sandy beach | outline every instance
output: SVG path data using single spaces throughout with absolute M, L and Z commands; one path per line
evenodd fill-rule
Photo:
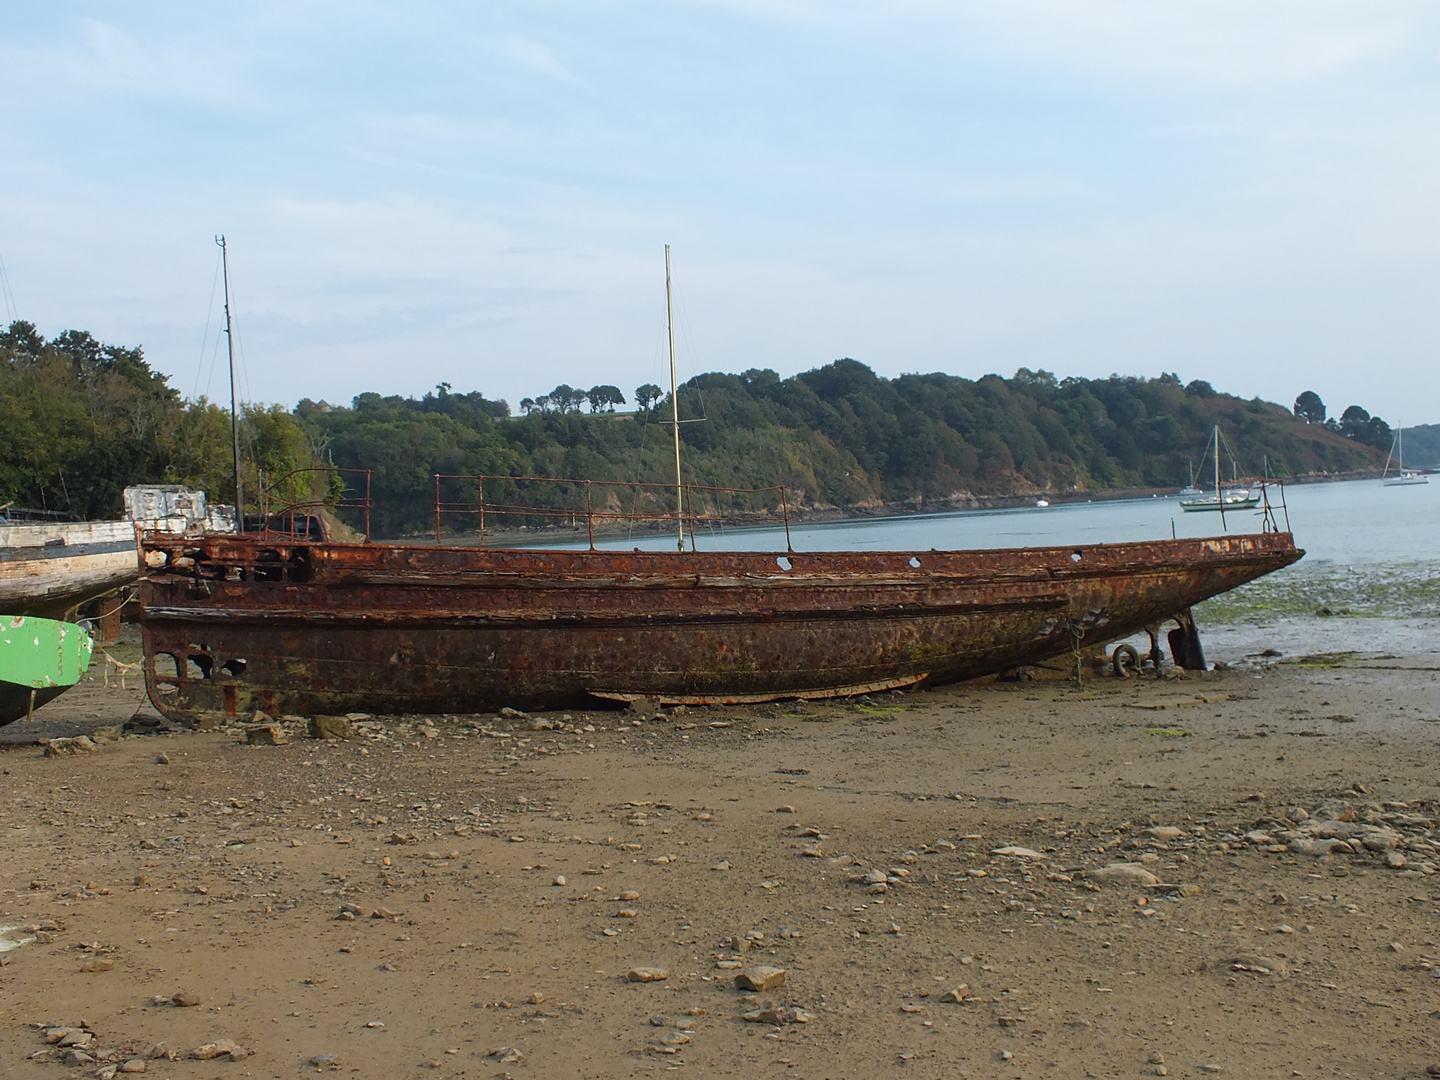
M 287 745 L 249 745 L 240 730 L 98 737 L 99 752 L 47 757 L 37 740 L 109 728 L 151 713 L 136 685 L 104 687 L 99 665 L 76 691 L 0 734 L 0 917 L 8 947 L 0 956 L 0 1073 L 25 1080 L 140 1069 L 156 1077 L 609 1077 L 660 1074 L 748 1077 L 1420 1077 L 1440 1060 L 1440 766 L 1440 659 L 1432 653 L 1297 657 L 1181 679 L 983 682 L 851 702 L 668 711 L 358 719 L 351 740 L 315 741 L 290 722 Z

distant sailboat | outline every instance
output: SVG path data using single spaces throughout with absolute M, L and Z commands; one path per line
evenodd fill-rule
M 1428 484 L 1428 478 L 1424 473 L 1417 470 L 1407 470 L 1403 464 L 1403 428 L 1397 428 L 1395 438 L 1392 443 L 1391 453 L 1387 455 L 1387 461 L 1382 476 L 1382 485 L 1387 486 L 1410 486 Z M 1392 477 L 1388 472 L 1392 455 L 1396 461 L 1398 472 Z
M 1199 496 L 1203 494 L 1202 490 L 1196 486 L 1193 462 L 1189 462 L 1190 480 L 1189 484 L 1178 492 L 1179 497 L 1186 498 Z
M 1221 447 L 1219 428 L 1216 424 L 1212 438 L 1215 449 L 1215 492 L 1210 495 L 1198 494 L 1180 499 L 1179 506 L 1185 512 L 1210 511 L 1235 511 L 1254 508 L 1259 504 L 1262 493 L 1251 486 L 1240 487 L 1237 481 L 1231 489 L 1221 489 L 1219 456 Z

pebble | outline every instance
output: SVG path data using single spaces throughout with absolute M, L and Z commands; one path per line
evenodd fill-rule
M 72 1047 L 65 1052 L 60 1059 L 62 1064 L 72 1067 L 94 1063 L 95 1059 L 84 1051 L 77 1048 Z
M 81 965 L 81 972 L 94 973 L 109 971 L 113 969 L 115 963 L 111 960 L 98 958 L 87 961 Z
M 322 1068 L 336 1064 L 338 1060 L 337 1055 L 328 1053 L 311 1056 L 307 1063 L 314 1066 Z
M 777 967 L 759 965 L 741 971 L 734 978 L 735 987 L 754 992 L 763 992 L 784 985 L 786 977 L 786 970 Z
M 1157 826 L 1146 829 L 1146 832 L 1157 839 L 1164 841 L 1169 841 L 1177 839 L 1184 835 L 1184 830 L 1178 827 L 1172 826 Z
M 779 813 L 792 814 L 796 813 L 795 807 L 787 804 L 776 807 L 774 812 Z
M 45 747 L 44 756 L 51 757 L 98 753 L 99 747 L 89 737 L 82 735 L 71 738 L 56 738 L 48 740 Z
M 181 1007 L 195 1007 L 199 1006 L 203 1003 L 203 999 L 199 994 L 192 991 L 184 991 L 182 990 L 173 995 L 170 1001 L 175 1005 Z
M 990 855 L 1020 857 L 1034 859 L 1044 859 L 1043 854 L 1030 848 L 1012 845 L 991 849 Z
M 285 745 L 290 741 L 286 738 L 283 728 L 277 723 L 269 723 L 246 728 L 246 735 L 247 743 L 251 745 L 267 745 L 274 746 Z
M 1156 1051 L 1149 1054 L 1148 1062 L 1153 1065 L 1162 1065 L 1166 1063 L 1166 1059 L 1162 1053 Z
M 489 1051 L 486 1056 L 501 1064 L 516 1063 L 522 1060 L 524 1055 L 516 1047 L 503 1046 Z
M 1384 859 L 1388 868 L 1393 869 L 1403 869 L 1406 865 L 1407 861 L 1404 855 L 1397 851 L 1386 851 L 1384 855 Z
M 147 1064 L 145 1060 L 136 1056 L 118 1065 L 118 1072 L 129 1074 L 144 1072 L 147 1068 Z
M 959 984 L 959 986 L 945 992 L 940 997 L 940 1001 L 944 1003 L 962 1003 L 967 997 L 969 990 L 968 984 Z
M 558 875 L 552 880 L 552 885 L 556 887 L 564 887 L 567 883 L 567 878 L 563 875 Z
M 658 967 L 639 966 L 631 968 L 627 973 L 627 980 L 636 983 L 646 983 L 666 980 L 669 976 L 668 970 Z

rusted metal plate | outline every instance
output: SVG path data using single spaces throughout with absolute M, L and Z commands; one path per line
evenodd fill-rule
M 593 689 L 587 692 L 593 697 L 625 703 L 653 701 L 663 705 L 731 705 L 764 703 L 780 700 L 821 700 L 845 697 L 853 697 L 913 687 L 924 681 L 930 673 L 926 672 L 918 674 L 860 684 L 784 693 L 735 694 L 718 696 L 694 695 L 664 695 L 657 699 L 640 694 Z
M 671 701 L 769 699 L 836 693 L 845 688 L 921 678 L 938 684 L 985 674 L 1111 641 L 1174 616 L 1200 601 L 1300 559 L 1288 532 L 1197 540 L 993 551 L 775 554 L 507 550 L 289 541 L 260 537 L 146 535 L 141 602 L 150 698 L 167 718 L 196 720 L 251 713 L 462 712 L 585 705 L 592 689 Z

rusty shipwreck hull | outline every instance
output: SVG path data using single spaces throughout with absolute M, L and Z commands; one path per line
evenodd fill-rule
M 458 712 L 579 706 L 601 697 L 654 696 L 670 702 L 763 700 L 962 680 L 1116 639 L 1185 612 L 1191 605 L 1294 562 L 1303 555 L 1288 532 L 1194 540 L 990 551 L 787 554 L 497 550 L 446 547 L 296 542 L 220 535 L 189 539 L 149 533 L 141 543 L 147 568 L 140 590 L 148 691 L 155 706 L 170 719 L 197 721 L 252 713 Z

